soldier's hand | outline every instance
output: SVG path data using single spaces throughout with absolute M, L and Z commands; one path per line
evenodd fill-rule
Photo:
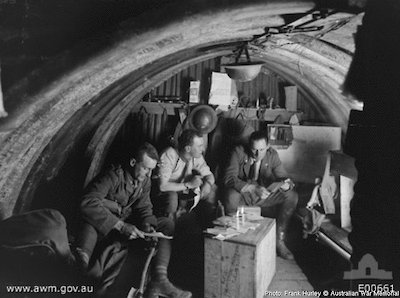
M 200 189 L 200 194 L 201 198 L 202 198 L 206 197 L 209 193 L 210 195 L 211 189 L 211 184 L 209 183 L 203 183 Z
M 201 176 L 197 175 L 195 176 L 187 183 L 189 187 L 189 188 L 193 189 L 199 187 L 202 183 L 203 182 L 201 178 Z
M 257 186 L 255 190 L 256 195 L 260 197 L 261 199 L 265 199 L 271 194 L 265 187 L 261 186 Z
M 144 223 L 146 224 L 143 224 L 143 232 L 148 233 L 156 232 L 155 228 L 148 223 Z M 156 245 L 158 241 L 158 238 L 156 237 L 150 237 L 146 236 L 145 239 L 148 242 L 150 242 L 149 246 L 152 247 Z
M 122 225 L 121 233 L 130 239 L 144 238 L 142 231 L 140 231 L 137 227 L 133 225 L 128 223 L 124 223 L 123 227 Z
M 155 232 L 155 231 L 154 227 L 149 224 L 150 223 L 145 223 L 144 225 L 143 223 L 143 227 L 142 231 L 146 233 L 150 233 Z
M 288 177 L 285 181 L 284 179 L 284 184 L 280 187 L 283 191 L 287 191 L 293 189 L 295 185 L 293 181 L 289 178 Z

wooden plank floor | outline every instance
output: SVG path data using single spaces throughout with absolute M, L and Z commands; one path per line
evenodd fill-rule
M 282 297 L 303 297 L 303 295 L 297 295 L 293 293 L 297 291 L 319 291 L 331 288 L 331 284 L 336 282 L 337 278 L 340 281 L 343 270 L 349 270 L 345 265 L 337 253 L 315 241 L 312 236 L 307 239 L 302 239 L 302 228 L 300 222 L 294 219 L 289 226 L 286 243 L 295 256 L 295 261 L 287 261 L 277 256 L 276 263 L 276 273 L 269 287 L 268 291 L 279 291 Z M 178 286 L 193 293 L 193 298 L 204 298 L 204 252 L 203 233 L 200 227 L 196 226 L 196 218 L 193 216 L 188 216 L 177 225 L 169 271 L 170 280 Z M 293 295 L 289 293 L 285 296 L 285 291 L 291 291 Z M 265 298 L 270 297 L 275 297 L 272 295 L 265 295 Z M 314 294 L 306 297 L 316 297 Z
M 301 269 L 298 265 L 295 260 L 285 260 L 277 256 L 276 261 L 276 273 L 267 291 L 278 293 L 279 297 L 302 297 L 301 293 L 304 291 L 313 291 L 314 289 Z M 264 297 L 274 296 L 274 293 L 267 293 Z M 294 292 L 299 292 L 299 295 Z

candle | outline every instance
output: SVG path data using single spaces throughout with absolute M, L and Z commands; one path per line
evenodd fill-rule
M 243 225 L 245 224 L 245 218 L 244 207 L 243 205 L 240 209 L 241 218 L 242 222 L 242 226 Z

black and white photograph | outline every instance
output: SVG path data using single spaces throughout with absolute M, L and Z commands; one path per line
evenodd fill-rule
M 400 297 L 400 0 L 0 0 L 0 298 L 159 298 L 378 297 Z

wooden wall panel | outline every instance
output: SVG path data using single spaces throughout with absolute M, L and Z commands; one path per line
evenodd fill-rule
M 172 76 L 167 80 L 160 83 L 157 87 L 153 89 L 153 95 L 161 97 L 166 96 L 180 97 L 185 103 L 188 99 L 188 92 L 190 84 L 190 81 L 198 80 L 201 81 L 200 92 L 201 103 L 206 103 L 207 101 L 209 89 L 209 78 L 212 71 L 219 71 L 220 66 L 219 58 L 214 58 L 191 66 Z
M 201 103 L 207 103 L 210 84 L 210 76 L 212 71 L 220 71 L 220 58 L 214 58 L 191 66 L 174 75 L 167 80 L 159 84 L 153 91 L 153 96 L 175 96 L 186 102 L 188 98 L 189 85 L 191 80 L 201 80 L 200 93 Z M 259 75 L 253 80 L 248 82 L 237 82 L 237 86 L 239 97 L 246 97 L 250 99 L 250 105 L 255 107 L 257 99 L 260 98 L 260 104 L 266 104 L 266 99 L 270 98 L 274 98 L 274 106 L 284 108 L 285 102 L 284 87 L 290 85 L 287 81 L 265 68 L 263 68 Z M 322 122 L 322 117 L 319 117 L 314 108 L 307 101 L 306 97 L 298 90 L 298 110 L 307 115 L 307 119 L 313 120 L 318 122 Z
M 188 99 L 188 93 L 190 81 L 197 80 L 201 81 L 200 90 L 200 103 L 207 103 L 210 84 L 210 76 L 212 71 L 220 71 L 220 58 L 214 58 L 191 66 L 174 75 L 166 81 L 162 82 L 154 89 L 153 94 L 156 96 L 175 96 L 186 102 Z M 257 99 L 260 98 L 260 104 L 268 104 L 267 99 L 274 98 L 274 106 L 284 108 L 285 106 L 285 98 L 284 87 L 290 85 L 287 81 L 265 68 L 263 68 L 259 75 L 253 80 L 249 82 L 237 82 L 237 86 L 239 98 L 246 97 L 250 99 L 250 105 L 255 107 Z M 298 91 L 297 98 L 297 102 L 298 110 L 303 112 L 307 116 L 306 120 L 310 120 L 318 122 L 322 122 L 324 118 L 319 116 L 313 106 L 309 104 L 305 95 Z
M 163 117 L 162 114 L 153 114 L 142 109 L 141 112 L 136 109 L 126 121 L 115 140 L 113 145 L 114 151 L 121 155 L 119 152 L 129 150 L 121 147 L 126 147 L 133 148 L 144 141 L 148 141 L 154 144 L 160 148 L 167 144 L 168 136 L 173 134 L 176 125 L 178 121 L 178 116 L 173 116 Z M 157 87 L 152 90 L 152 96 L 167 97 L 179 97 L 183 101 L 187 101 L 190 82 L 192 80 L 200 80 L 200 103 L 207 103 L 210 84 L 211 71 L 220 71 L 220 58 L 214 58 L 191 66 L 171 76 L 168 80 L 161 82 Z M 285 99 L 284 86 L 291 85 L 276 74 L 263 67 L 259 75 L 253 80 L 249 82 L 237 82 L 239 96 L 245 96 L 250 98 L 251 105 L 255 106 L 257 98 L 261 98 L 261 103 L 266 103 L 266 99 L 270 98 L 274 98 L 274 106 L 285 107 Z M 302 93 L 298 91 L 298 98 L 297 102 L 298 108 L 305 115 L 303 120 L 311 120 L 322 122 L 312 105 L 308 103 L 307 99 Z M 256 130 L 266 130 L 267 121 L 249 120 L 245 118 L 249 110 L 245 109 L 243 113 L 244 119 L 248 124 Z

